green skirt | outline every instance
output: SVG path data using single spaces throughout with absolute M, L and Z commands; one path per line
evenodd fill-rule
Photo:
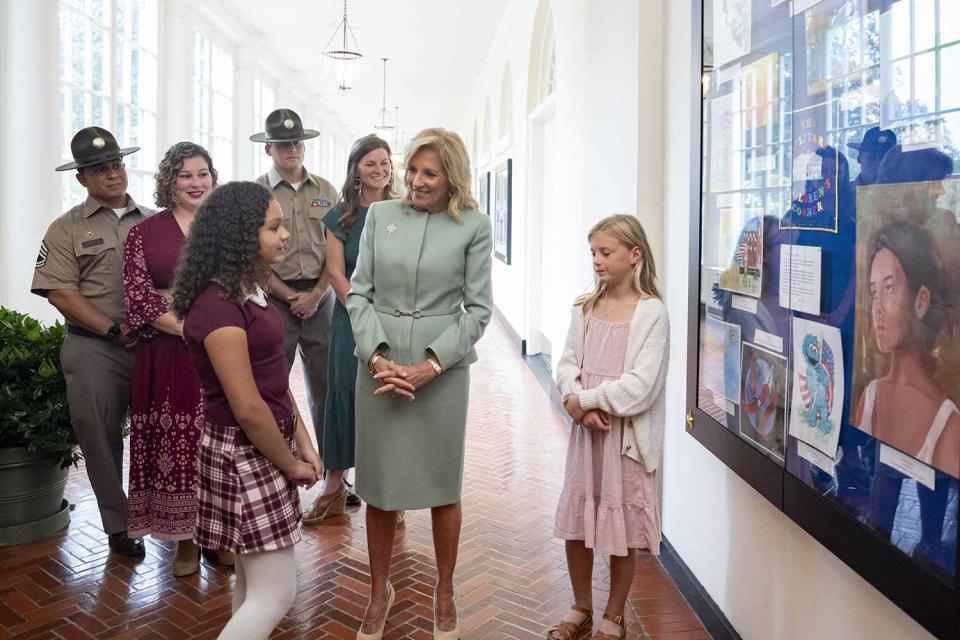
M 469 367 L 463 366 L 444 371 L 438 378 L 416 392 L 416 398 L 413 402 L 393 396 L 374 396 L 378 384 L 364 366 L 358 370 L 356 387 L 356 493 L 371 506 L 387 511 L 423 509 L 460 502 L 462 484 L 469 387 Z

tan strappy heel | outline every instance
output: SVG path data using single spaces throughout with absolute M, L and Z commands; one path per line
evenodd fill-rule
M 334 517 L 343 513 L 347 497 L 347 490 L 345 485 L 341 484 L 337 491 L 327 496 L 318 496 L 309 512 L 304 515 L 302 521 L 304 525 L 312 525 L 320 523 L 327 519 Z

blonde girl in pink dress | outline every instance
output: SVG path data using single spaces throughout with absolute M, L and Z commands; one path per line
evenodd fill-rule
M 669 320 L 656 286 L 656 271 L 646 234 L 635 216 L 617 215 L 600 220 L 588 234 L 595 275 L 595 289 L 575 300 L 565 349 L 557 370 L 557 382 L 566 409 L 574 423 L 568 446 L 563 489 L 557 509 L 554 534 L 565 541 L 567 561 L 575 602 L 567 616 L 546 634 L 550 640 L 615 640 L 627 637 L 623 615 L 635 568 L 638 548 L 658 555 L 661 536 L 657 492 L 657 470 L 662 450 L 664 419 L 664 389 L 669 353 Z M 610 556 L 610 592 L 600 625 L 593 635 L 592 572 L 595 552 Z

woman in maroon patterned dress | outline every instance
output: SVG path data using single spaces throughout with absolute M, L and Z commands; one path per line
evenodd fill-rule
M 161 162 L 156 177 L 156 204 L 163 209 L 130 231 L 123 258 L 124 293 L 127 330 L 140 339 L 136 347 L 131 409 L 131 432 L 128 513 L 130 535 L 142 536 L 148 534 L 159 539 L 179 542 L 172 570 L 177 577 L 193 574 L 199 569 L 199 550 L 193 541 L 197 508 L 196 489 L 198 444 L 204 422 L 199 381 L 182 336 L 182 323 L 170 312 L 169 299 L 177 264 L 197 209 L 217 184 L 217 174 L 207 150 L 188 141 L 172 145 Z

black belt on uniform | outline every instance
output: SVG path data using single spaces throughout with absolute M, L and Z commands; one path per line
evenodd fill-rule
M 313 279 L 287 280 L 283 281 L 289 287 L 297 291 L 308 291 L 314 288 L 319 280 L 319 278 L 315 278 Z
M 462 312 L 461 308 L 438 310 L 403 310 L 396 308 L 392 309 L 375 305 L 374 309 L 378 312 L 397 317 L 407 316 L 416 319 L 423 317 L 452 315 Z
M 98 339 L 106 341 L 105 336 L 101 335 L 80 327 L 72 325 L 67 325 L 67 333 L 74 335 Z

